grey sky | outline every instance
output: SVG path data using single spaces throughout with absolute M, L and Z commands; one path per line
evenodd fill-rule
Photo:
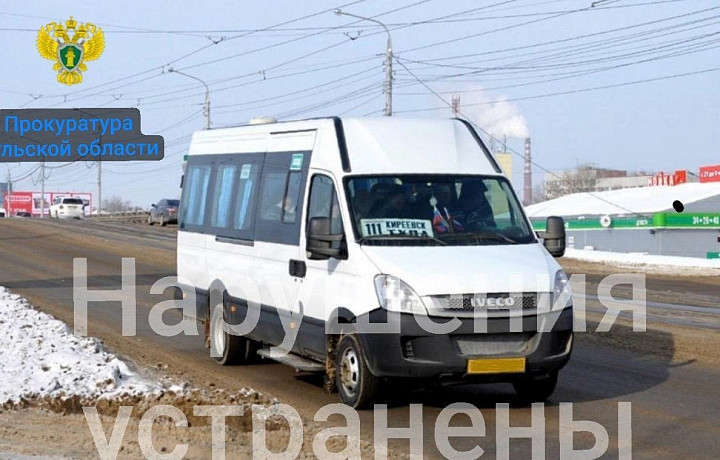
M 0 7 L 0 33 L 4 47 L 0 99 L 2 108 L 35 107 L 140 107 L 143 133 L 164 135 L 166 158 L 161 162 L 104 164 L 103 197 L 117 195 L 144 207 L 164 197 L 177 197 L 182 158 L 193 130 L 203 129 L 202 104 L 205 91 L 199 82 L 165 71 L 168 64 L 210 84 L 213 127 L 244 123 L 253 116 L 268 115 L 287 120 L 328 115 L 381 115 L 384 104 L 382 91 L 385 33 L 375 24 L 332 14 L 335 7 L 385 22 L 391 30 L 396 57 L 394 110 L 397 116 L 451 116 L 451 110 L 416 79 L 421 79 L 448 102 L 453 92 L 461 93 L 461 112 L 490 129 L 520 136 L 527 127 L 532 138 L 535 161 L 547 169 L 564 169 L 589 161 L 603 167 L 672 171 L 719 163 L 720 87 L 720 7 L 716 0 L 609 0 L 593 3 L 589 0 L 389 1 L 370 0 L 272 1 L 260 2 L 125 1 L 121 2 L 3 2 Z M 107 44 L 101 59 L 89 63 L 82 84 L 70 87 L 57 83 L 51 62 L 41 58 L 34 46 L 38 28 L 51 21 L 65 21 L 70 17 L 103 27 Z M 96 191 L 96 171 L 81 163 L 51 170 L 45 188 L 60 191 Z M 37 190 L 38 173 L 18 183 L 15 190 Z M 27 176 L 35 164 L 10 166 L 15 177 Z M 509 147 L 522 152 L 522 139 L 510 138 Z M 515 158 L 515 187 L 520 184 L 521 165 Z M 543 173 L 535 169 L 536 183 Z

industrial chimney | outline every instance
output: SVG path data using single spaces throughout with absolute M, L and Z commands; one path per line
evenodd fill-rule
M 532 203 L 532 172 L 531 168 L 532 164 L 531 155 L 531 140 L 529 137 L 525 139 L 524 164 L 524 178 L 523 201 L 523 205 L 528 205 Z

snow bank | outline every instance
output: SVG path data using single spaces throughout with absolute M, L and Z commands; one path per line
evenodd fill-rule
M 160 384 L 146 380 L 131 371 L 123 361 L 103 350 L 102 345 L 97 339 L 76 337 L 64 323 L 36 310 L 22 298 L 0 286 L 0 404 L 18 401 L 22 398 L 79 396 L 108 397 L 124 394 L 140 394 L 152 392 L 161 388 Z
M 589 215 L 618 215 L 640 213 L 650 213 L 666 211 L 673 211 L 672 202 L 679 199 L 685 206 L 720 194 L 720 183 L 688 183 L 675 186 L 664 186 L 624 189 L 609 191 L 589 193 L 575 193 L 525 207 L 528 217 L 539 218 L 553 215 L 564 216 Z
M 706 259 L 686 257 L 653 255 L 642 253 L 619 253 L 602 251 L 584 250 L 568 248 L 565 253 L 565 257 L 583 261 L 605 263 L 613 265 L 629 267 L 643 267 L 673 273 L 684 273 L 695 275 L 720 276 L 720 259 Z

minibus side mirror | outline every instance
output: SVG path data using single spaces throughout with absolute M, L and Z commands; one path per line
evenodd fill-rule
M 548 216 L 546 224 L 546 230 L 542 236 L 544 240 L 543 244 L 550 254 L 554 257 L 561 257 L 564 255 L 566 247 L 566 234 L 564 221 L 562 217 L 554 216 Z
M 339 258 L 342 253 L 342 248 L 335 248 L 331 247 L 333 242 L 342 242 L 344 238 L 344 234 L 331 234 L 330 219 L 326 217 L 314 217 L 310 219 L 308 228 L 306 249 L 309 254 L 308 258 L 312 260 L 324 260 L 333 257 Z

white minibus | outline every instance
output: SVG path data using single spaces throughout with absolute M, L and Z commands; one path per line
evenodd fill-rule
M 192 139 L 183 178 L 177 241 L 177 270 L 183 299 L 194 289 L 193 317 L 203 324 L 210 353 L 220 364 L 248 363 L 259 356 L 289 364 L 299 371 L 324 373 L 327 389 L 337 391 L 343 402 L 358 409 L 372 404 L 385 382 L 425 383 L 512 382 L 522 401 L 542 401 L 554 391 L 559 371 L 570 358 L 572 346 L 572 301 L 566 275 L 554 258 L 565 253 L 565 228 L 561 217 L 549 217 L 545 233 L 536 235 L 508 179 L 470 123 L 461 119 L 330 118 L 285 122 L 263 119 L 261 123 L 196 132 Z

